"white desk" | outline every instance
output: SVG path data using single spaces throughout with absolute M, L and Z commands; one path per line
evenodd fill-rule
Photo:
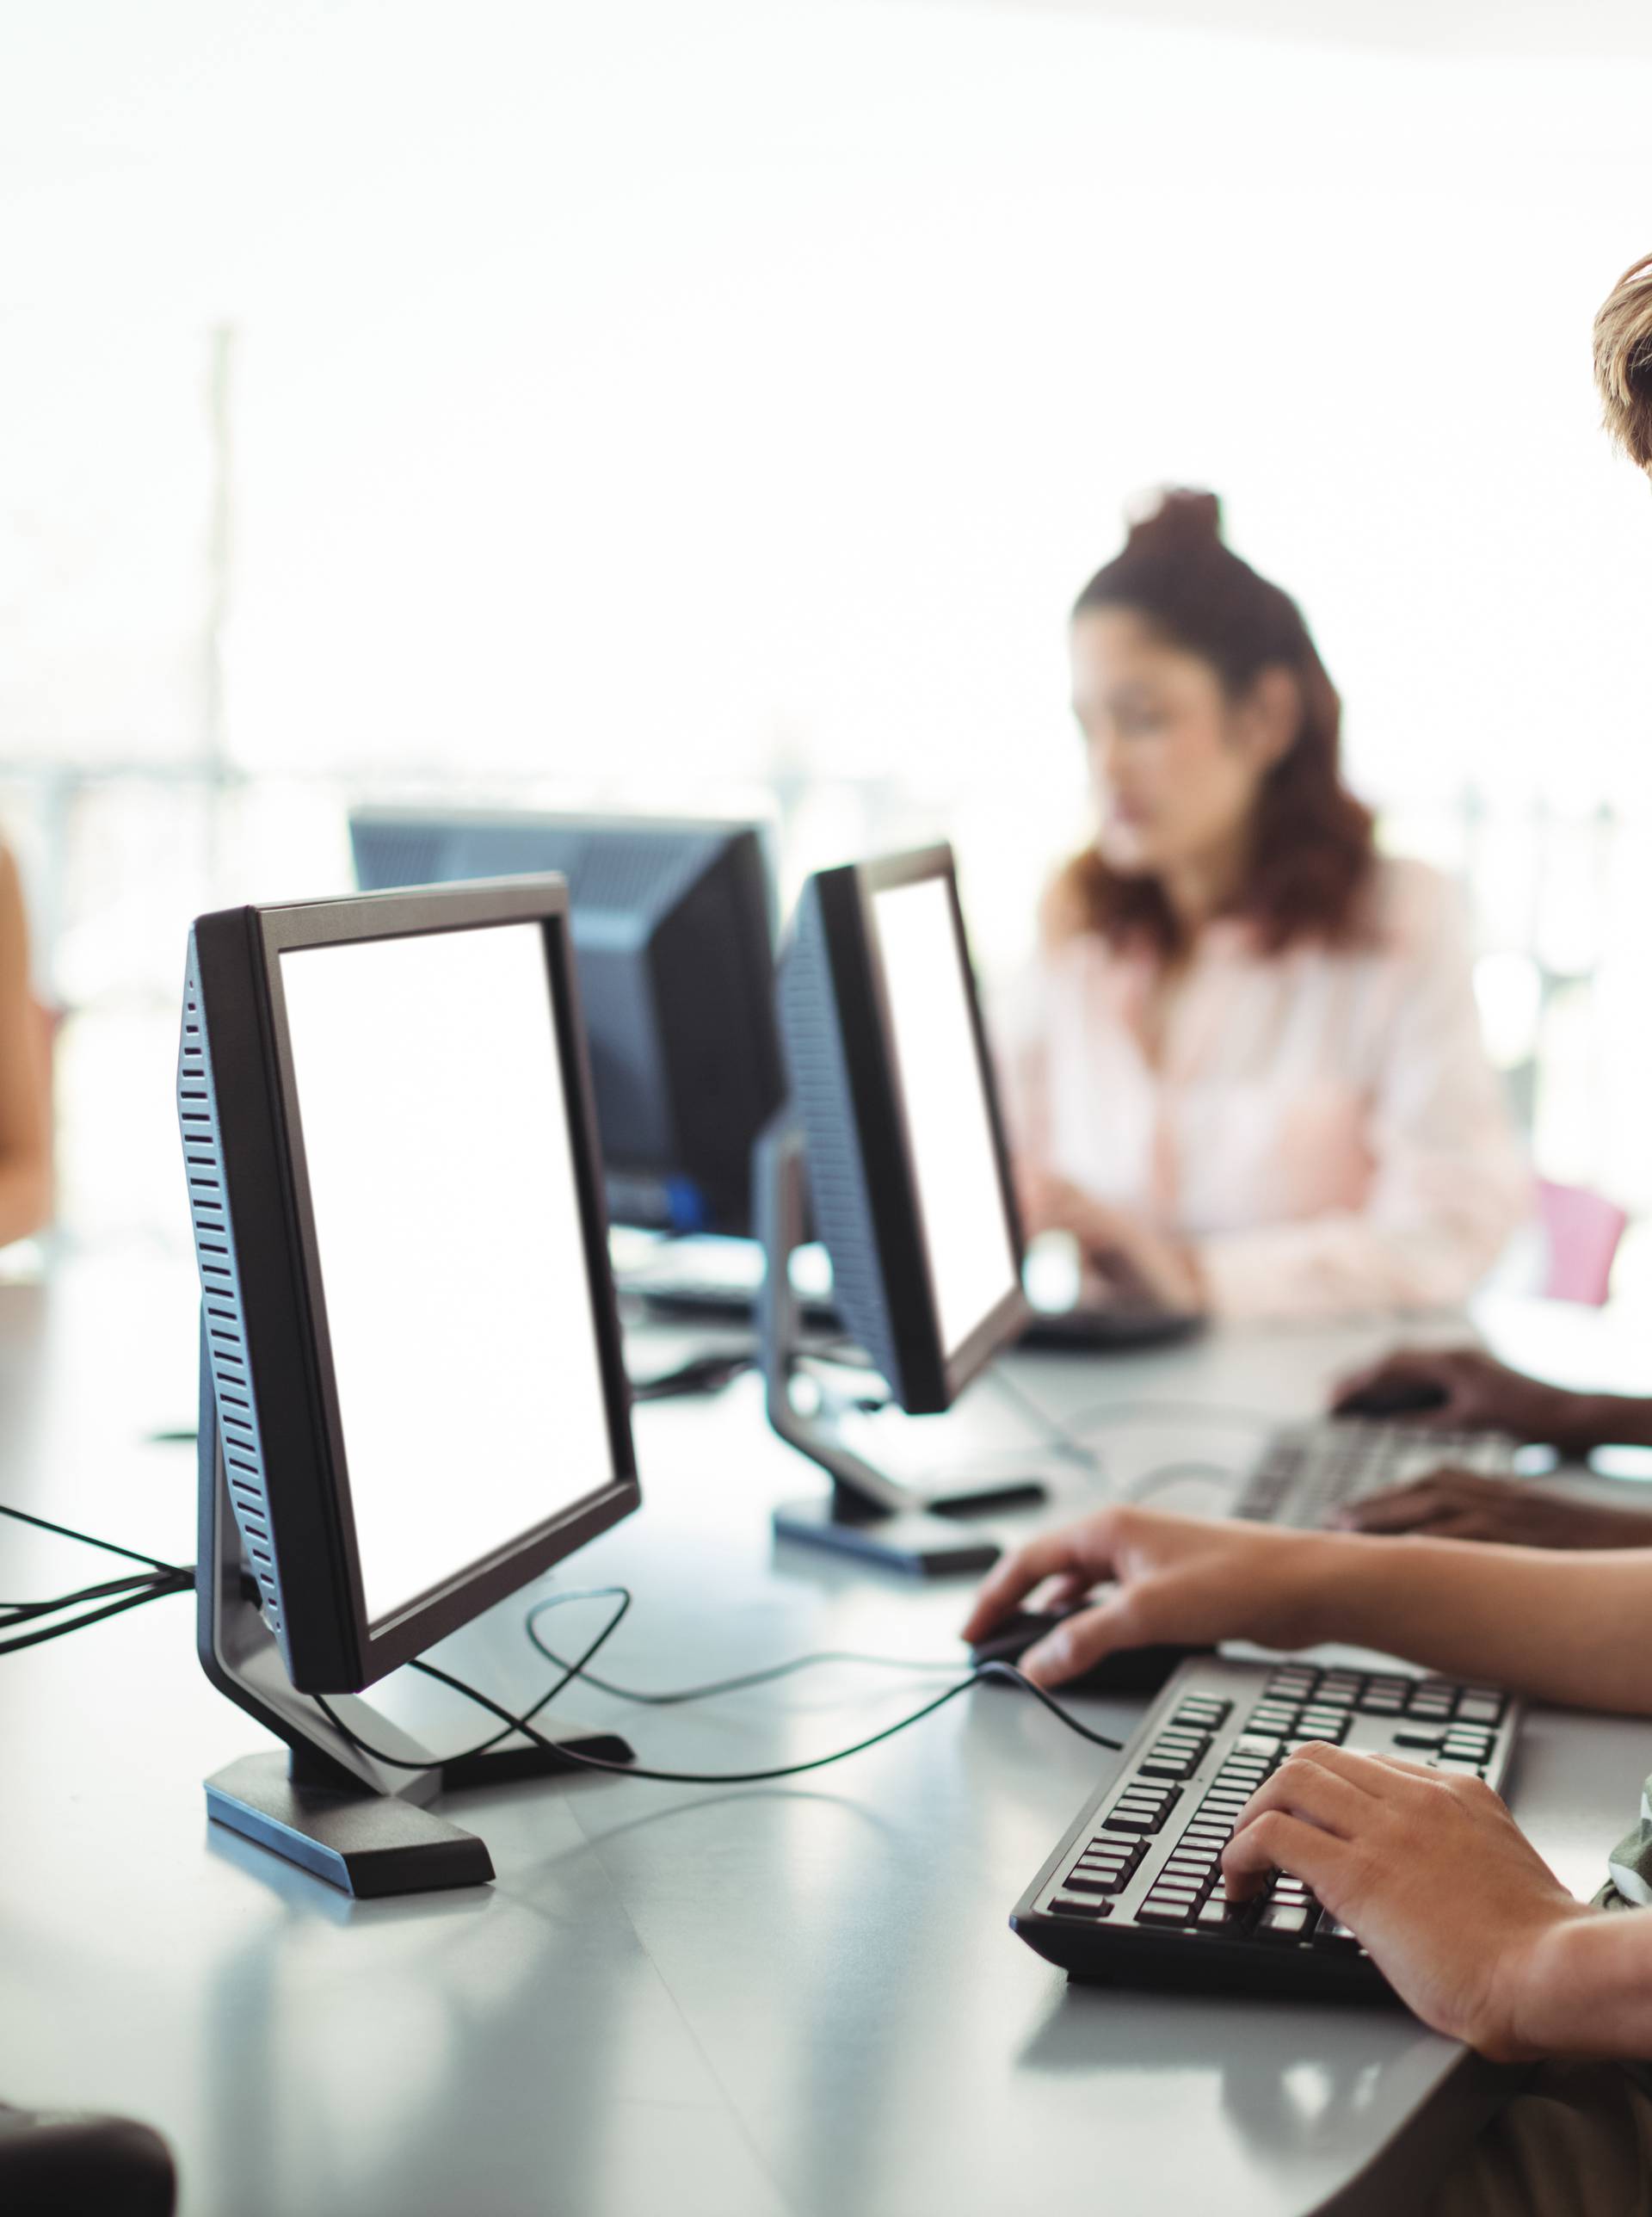
M 1045 2204 L 1135 2214 L 1221 2208 L 1226 2217 L 1408 2205 L 1395 2173 L 1368 2171 L 1429 2098 L 1446 2136 L 1479 2097 L 1455 2049 L 1395 2010 L 1266 2005 L 1073 1988 L 1007 1931 L 1007 1911 L 1107 1761 L 1014 1694 L 983 1688 L 884 1748 L 790 1786 L 719 1791 L 595 1777 L 487 1792 L 448 1805 L 490 1845 L 498 1883 L 469 1894 L 361 1905 L 206 1824 L 200 1780 L 259 1738 L 198 1671 L 188 1602 L 176 1599 L 0 1665 L 0 2096 L 128 2110 L 160 2126 L 179 2155 L 188 2217 L 993 2217 Z M 645 1507 L 552 1582 L 630 1584 L 637 1606 L 603 1661 L 619 1679 L 666 1687 L 828 1646 L 946 1658 L 965 1597 L 770 1547 L 767 1508 L 811 1474 L 765 1433 L 752 1380 L 717 1399 L 638 1411 Z M 193 1550 L 194 1460 L 188 1447 L 144 1444 L 145 1428 L 190 1412 L 195 1329 L 186 1278 L 139 1291 L 113 1273 L 83 1272 L 51 1289 L 0 1288 L 0 1425 L 5 1498 L 185 1560 Z M 845 1670 L 694 1708 L 648 1714 L 583 1692 L 581 1714 L 623 1720 L 645 1761 L 738 1769 L 830 1749 L 919 1704 L 922 1682 Z M 1150 1399 L 1299 1410 L 1324 1375 L 1383 1336 L 1368 1331 L 1220 1339 L 1121 1362 L 1023 1359 L 1015 1377 L 1051 1411 Z M 1513 1799 L 1540 1845 L 1578 1892 L 1592 1889 L 1652 1757 L 1648 1726 L 1544 1715 L 1535 1720 Z M 1158 1416 L 1099 1435 L 1121 1482 L 1172 1456 L 1244 1457 L 1248 1432 Z M 494 1692 L 531 1697 L 543 1683 L 513 1604 L 448 1649 Z M 4 1535 L 5 1592 L 43 1591 L 89 1573 L 66 1547 Z M 1008 1399 L 985 1381 L 946 1424 L 973 1453 L 1026 1436 Z M 444 1746 L 478 1736 L 475 1717 L 418 1681 L 396 1698 Z M 1132 1705 L 1090 1701 L 1086 1714 L 1124 1737 Z

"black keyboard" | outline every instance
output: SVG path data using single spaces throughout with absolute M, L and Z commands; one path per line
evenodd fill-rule
M 1118 1775 L 1090 1801 L 1012 1912 L 1011 1927 L 1040 1954 L 1076 1976 L 1136 1984 L 1326 1994 L 1389 1991 L 1357 1936 L 1322 1909 L 1302 1882 L 1277 1874 L 1260 1895 L 1230 1910 L 1224 1900 L 1219 1856 L 1246 1801 L 1286 1754 L 1310 1741 L 1331 1742 L 1484 1778 L 1500 1791 L 1511 1763 L 1519 1722 L 1519 1705 L 1502 1691 L 1396 1670 L 1328 1668 L 1292 1659 L 1265 1664 L 1215 1654 L 1196 1657 L 1180 1666 L 1125 1751 Z

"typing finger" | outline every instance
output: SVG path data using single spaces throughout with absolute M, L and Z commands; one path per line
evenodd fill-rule
M 1349 1841 L 1319 1825 L 1284 1810 L 1270 1808 L 1229 1843 L 1223 1853 L 1222 1866 L 1227 1898 L 1242 1900 L 1259 1891 L 1276 1868 L 1300 1879 L 1322 1899 L 1340 1895 L 1339 1878 L 1346 1872 L 1351 1850 Z

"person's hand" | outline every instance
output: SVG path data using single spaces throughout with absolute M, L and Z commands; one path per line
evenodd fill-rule
M 1434 1405 L 1414 1411 L 1397 1411 L 1393 1420 L 1439 1430 L 1501 1431 L 1525 1441 L 1549 1443 L 1566 1450 L 1598 1443 L 1581 1430 L 1587 1405 L 1586 1397 L 1527 1378 L 1476 1349 L 1402 1348 L 1340 1380 L 1332 1391 L 1332 1412 L 1341 1413 L 1357 1397 L 1417 1391 L 1439 1397 Z
M 1350 1503 L 1338 1511 L 1333 1522 L 1341 1528 L 1373 1533 L 1424 1533 L 1432 1537 L 1495 1541 L 1547 1549 L 1593 1549 L 1652 1547 L 1652 1514 L 1563 1498 L 1518 1480 L 1489 1477 L 1448 1467 L 1416 1480 Z
M 1001 1565 L 981 1587 L 962 1635 L 967 1642 L 981 1641 L 1034 1590 L 1051 1581 L 1050 1607 L 1068 1607 L 1106 1579 L 1113 1588 L 1097 1605 L 1072 1617 L 1021 1657 L 1020 1669 L 1038 1683 L 1051 1687 L 1081 1673 L 1114 1650 L 1165 1642 L 1199 1645 L 1242 1636 L 1279 1649 L 1296 1647 L 1328 1635 L 1317 1621 L 1323 1580 L 1316 1572 L 1327 1553 L 1362 1544 L 1331 1535 L 1225 1521 L 1192 1518 L 1119 1506 L 1107 1507 L 1027 1543 Z
M 1567 1893 L 1520 1832 L 1501 1799 L 1478 1778 L 1451 1775 L 1396 1760 L 1316 1743 L 1287 1759 L 1243 1809 L 1221 1860 L 1229 1898 L 1241 1900 L 1256 1893 L 1276 1868 L 1304 1880 L 1321 1904 L 1354 1933 L 1401 1996 L 1426 2023 L 1498 2060 L 1526 2060 L 1542 2052 L 1527 2029 L 1544 2011 L 1548 1944 L 1559 1927 L 1592 1914 Z
M 1051 1230 L 1069 1231 L 1076 1238 L 1102 1292 L 1179 1312 L 1196 1314 L 1205 1306 L 1205 1291 L 1195 1251 L 1191 1244 L 1153 1226 L 1137 1213 L 1097 1200 L 1070 1182 L 1039 1170 L 1021 1172 L 1017 1190 L 1027 1236 Z

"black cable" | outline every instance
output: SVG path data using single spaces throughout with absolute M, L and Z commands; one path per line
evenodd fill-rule
M 25 1602 L 0 1602 L 0 1628 L 53 1615 L 96 1599 L 149 1586 L 155 1582 L 157 1573 L 138 1573 L 91 1585 L 52 1599 Z
M 128 1594 L 102 1608 L 89 1611 L 68 1621 L 0 1641 L 0 1655 L 11 1653 L 62 1637 L 167 1595 L 190 1590 L 194 1584 L 194 1570 L 178 1566 L 169 1574 L 147 1582 L 141 1590 Z
M 771 1782 L 825 1768 L 882 1743 L 932 1714 L 972 1686 L 991 1677 L 1018 1683 L 1080 1737 L 1114 1752 L 1124 1744 L 1090 1730 L 1012 1665 L 1002 1663 L 983 1664 L 909 1715 L 848 1747 L 801 1763 L 740 1773 L 669 1771 L 596 1757 L 562 1745 L 534 1728 L 530 1720 L 589 1662 L 618 1627 L 631 1603 L 628 1590 L 616 1588 L 552 1596 L 539 1609 L 578 1599 L 616 1597 L 622 1605 L 591 1642 L 578 1663 L 566 1667 L 558 1687 L 521 1717 L 464 1681 L 420 1658 L 408 1666 L 457 1692 L 502 1720 L 502 1731 L 464 1753 L 416 1762 L 385 1753 L 345 1725 L 324 1695 L 313 1697 L 335 1726 L 353 1746 L 373 1759 L 398 1769 L 414 1770 L 436 1768 L 489 1750 L 515 1733 L 573 1766 L 662 1782 L 696 1785 L 744 1785 Z
M 626 1688 L 597 1676 L 584 1665 L 589 1658 L 570 1665 L 547 1646 L 537 1630 L 538 1616 L 565 1602 L 591 1597 L 582 1594 L 552 1596 L 538 1603 L 528 1613 L 525 1627 L 529 1641 L 546 1660 L 600 1691 L 635 1705 L 663 1708 L 676 1706 L 770 1683 L 820 1665 L 835 1663 L 934 1674 L 955 1672 L 960 1666 L 956 1659 L 944 1662 L 875 1656 L 851 1651 L 820 1651 L 775 1665 L 695 1686 L 661 1693 Z
M 0 1504 L 0 1514 L 34 1527 L 146 1565 L 155 1571 L 166 1573 L 176 1573 L 180 1566 L 84 1533 L 7 1504 Z
M 620 1587 L 574 1590 L 539 1604 L 540 1609 L 571 1601 L 613 1598 L 620 1604 L 611 1619 L 601 1629 L 577 1663 L 566 1666 L 558 1658 L 550 1658 L 563 1674 L 553 1687 L 526 1712 L 520 1726 L 516 1722 L 468 1748 L 443 1757 L 414 1761 L 382 1752 L 360 1738 L 320 1694 L 312 1697 L 336 1730 L 361 1751 L 391 1768 L 420 1772 L 490 1752 L 511 1737 L 514 1731 L 527 1729 L 527 1721 L 541 1713 L 597 1653 L 619 1627 L 632 1603 L 629 1590 Z

